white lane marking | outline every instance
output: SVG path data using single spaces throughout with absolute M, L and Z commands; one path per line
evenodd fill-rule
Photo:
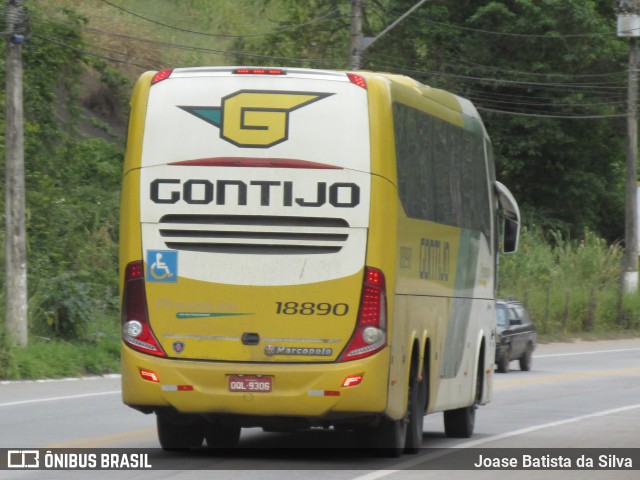
M 636 351 L 640 351 L 640 348 L 628 348 L 626 349 L 606 350 L 581 352 L 567 353 L 551 354 L 535 355 L 535 359 L 542 358 L 560 357 L 569 356 L 590 355 L 595 354 L 614 353 L 621 352 Z
M 51 397 L 36 399 L 17 401 L 14 402 L 0 403 L 0 408 L 3 407 L 17 406 L 54 401 L 66 400 L 70 400 L 82 398 L 87 398 L 91 397 L 109 395 L 119 394 L 121 393 L 120 389 L 115 391 L 109 391 L 93 393 L 85 394 L 73 395 L 65 396 Z
M 4 380 L 0 381 L 0 385 L 30 384 L 52 383 L 65 382 L 90 381 L 96 380 L 113 379 L 120 379 L 122 375 L 118 374 L 104 374 L 106 375 L 94 376 L 70 377 L 65 378 L 45 379 L 14 380 Z
M 469 448 L 515 436 L 526 434 L 535 431 L 581 421 L 587 419 L 599 417 L 623 412 L 640 408 L 640 404 L 635 404 L 626 406 L 583 415 L 566 419 L 533 426 L 496 435 L 481 439 L 469 441 L 455 445 L 449 448 Z M 452 453 L 449 449 L 422 456 L 415 457 L 410 460 L 397 464 L 393 470 L 380 470 L 372 472 L 356 477 L 350 480 L 374 480 L 388 476 L 405 470 L 433 459 L 441 457 Z

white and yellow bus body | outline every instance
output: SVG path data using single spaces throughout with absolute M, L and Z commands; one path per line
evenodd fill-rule
M 509 218 L 510 250 L 517 244 L 518 207 L 506 188 L 495 181 L 489 141 L 477 112 L 468 101 L 403 77 L 365 72 L 351 73 L 297 69 L 214 68 L 182 69 L 143 74 L 133 92 L 122 192 L 120 257 L 122 304 L 122 387 L 124 403 L 141 411 L 157 413 L 160 442 L 164 448 L 200 446 L 205 438 L 210 447 L 236 445 L 241 427 L 258 426 L 273 429 L 331 426 L 357 429 L 388 454 L 420 447 L 423 414 L 444 410 L 448 435 L 471 436 L 476 405 L 490 401 L 494 358 L 497 207 L 501 201 Z

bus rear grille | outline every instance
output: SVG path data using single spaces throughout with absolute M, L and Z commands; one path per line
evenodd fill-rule
M 263 254 L 322 254 L 339 252 L 348 238 L 349 223 L 339 218 L 291 217 L 269 216 L 215 215 L 180 215 L 173 214 L 163 216 L 159 223 L 159 231 L 168 249 L 218 253 Z

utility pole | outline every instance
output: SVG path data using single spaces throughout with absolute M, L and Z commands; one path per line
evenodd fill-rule
M 349 68 L 355 70 L 359 70 L 361 67 L 363 49 L 362 44 L 363 37 L 362 30 L 362 4 L 363 0 L 351 0 L 352 7 L 351 12 L 351 34 L 350 55 Z
M 638 44 L 638 37 L 640 37 L 640 0 L 618 0 L 616 8 L 617 20 L 617 36 L 629 38 L 630 46 L 628 72 L 627 140 L 627 170 L 625 196 L 625 251 L 622 282 L 624 291 L 628 293 L 636 293 L 638 289 L 638 220 L 637 189 L 638 123 L 637 107 L 638 97 L 638 66 L 640 55 Z
M 425 3 L 428 0 L 421 0 L 400 17 L 391 24 L 375 37 L 363 37 L 362 30 L 363 4 L 363 0 L 351 0 L 352 5 L 351 18 L 351 43 L 349 69 L 357 70 L 361 68 L 362 58 L 363 52 L 375 42 L 402 21 L 414 11 Z
M 19 27 L 25 17 L 21 0 L 7 0 L 6 5 L 5 31 L 6 39 L 6 97 L 5 120 L 5 189 L 6 293 L 5 319 L 7 335 L 11 343 L 26 347 L 28 336 L 27 297 L 27 273 L 25 207 L 24 156 L 22 63 L 21 45 L 24 39 L 20 32 Z

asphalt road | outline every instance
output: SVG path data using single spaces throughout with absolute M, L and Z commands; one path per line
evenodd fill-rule
M 495 375 L 493 402 L 478 410 L 474 437 L 470 439 L 451 439 L 444 436 L 441 413 L 426 417 L 424 424 L 424 446 L 429 448 L 417 455 L 406 455 L 398 459 L 374 459 L 369 452 L 354 448 L 354 437 L 348 433 L 320 430 L 289 434 L 264 433 L 259 429 L 243 429 L 239 450 L 214 454 L 207 451 L 166 454 L 156 450 L 151 459 L 170 459 L 173 470 L 133 471 L 0 471 L 0 478 L 64 478 L 193 479 L 197 478 L 278 479 L 288 478 L 369 480 L 386 479 L 481 479 L 488 478 L 640 479 L 640 339 L 541 345 L 534 354 L 532 372 L 519 372 L 517 362 L 512 362 L 510 373 Z M 0 383 L 0 448 L 126 448 L 133 452 L 158 448 L 154 419 L 121 405 L 119 376 L 101 378 L 61 380 L 57 381 Z M 532 454 L 533 460 L 550 451 L 553 458 L 569 449 L 574 453 L 583 453 L 598 465 L 600 453 L 610 454 L 609 449 L 636 448 L 633 469 L 603 470 L 588 468 L 581 470 L 545 470 L 534 465 L 530 470 L 455 470 L 459 446 L 469 452 L 490 459 L 498 455 L 506 456 L 508 461 L 524 462 L 523 455 Z M 432 470 L 433 466 L 449 458 L 449 470 Z

